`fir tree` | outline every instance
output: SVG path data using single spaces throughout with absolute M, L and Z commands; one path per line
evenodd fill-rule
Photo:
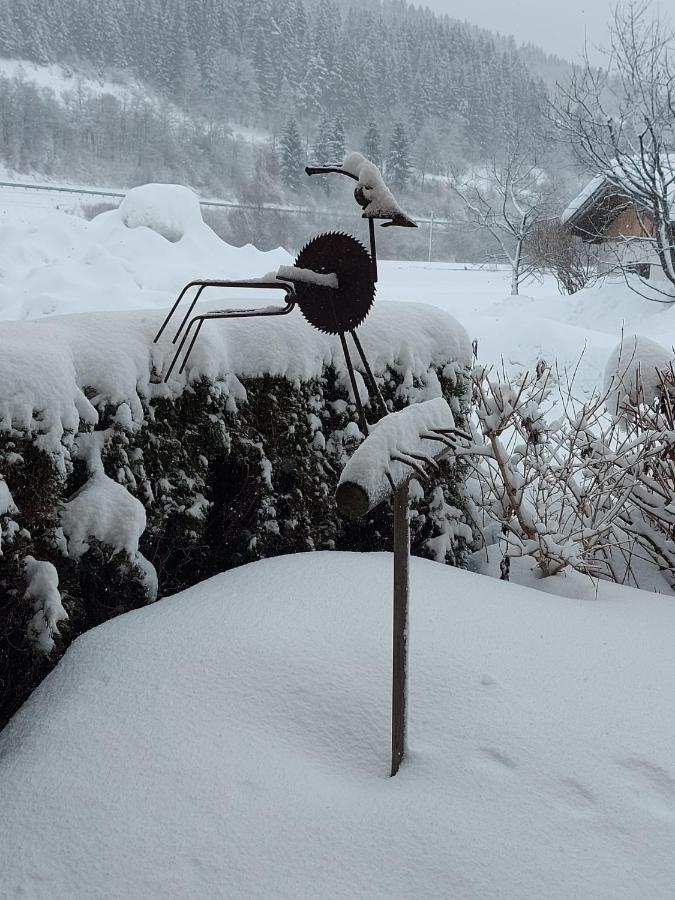
M 291 190 L 297 192 L 300 187 L 304 162 L 304 151 L 303 144 L 296 120 L 292 117 L 287 123 L 280 137 L 280 160 L 279 165 L 282 182 Z
M 375 164 L 378 168 L 382 168 L 382 147 L 381 136 L 375 121 L 371 120 L 368 125 L 366 132 L 363 139 L 363 155 Z
M 341 162 L 345 156 L 346 152 L 345 135 L 345 130 L 343 121 L 341 116 L 336 116 L 333 121 L 330 134 L 329 143 L 329 151 L 332 162 L 337 164 Z
M 332 163 L 337 161 L 332 156 L 332 143 L 331 139 L 332 131 L 332 126 L 331 121 L 328 115 L 324 113 L 320 121 L 312 146 L 312 163 L 320 165 Z M 326 196 L 330 195 L 331 179 L 329 176 L 320 176 L 318 180 Z
M 386 174 L 388 182 L 392 188 L 400 190 L 405 188 L 410 180 L 411 172 L 410 149 L 404 125 L 400 122 L 394 125 L 386 160 Z

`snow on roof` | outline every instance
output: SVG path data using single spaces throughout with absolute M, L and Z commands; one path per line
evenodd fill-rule
M 635 181 L 638 185 L 646 182 L 641 166 L 638 160 L 625 159 L 620 163 L 616 162 L 610 173 L 600 174 L 595 175 L 572 201 L 560 216 L 562 224 L 573 223 L 578 216 L 599 201 L 607 194 L 611 192 L 619 192 L 640 201 L 640 192 L 633 183 L 631 168 L 634 169 Z M 669 186 L 668 193 L 671 205 L 675 204 L 675 154 L 664 154 L 662 159 L 667 171 L 672 172 L 672 182 Z
M 280 557 L 240 567 L 152 605 L 118 617 L 82 635 L 0 735 L 2 889 L 5 898 L 227 898 L 382 900 L 394 898 L 648 900 L 671 897 L 675 881 L 673 773 L 675 722 L 673 711 L 675 605 L 670 597 L 570 576 L 538 582 L 550 594 L 420 559 L 411 559 L 409 754 L 396 778 L 390 780 L 391 554 L 323 552 Z
M 596 175 L 571 202 L 561 215 L 561 220 L 562 224 L 567 224 L 575 217 L 578 212 L 582 210 L 603 186 L 608 184 L 606 177 L 603 175 Z

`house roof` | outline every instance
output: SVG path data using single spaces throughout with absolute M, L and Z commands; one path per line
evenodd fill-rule
M 619 164 L 615 163 L 611 174 L 599 174 L 593 177 L 571 202 L 561 215 L 561 222 L 570 226 L 578 232 L 587 234 L 597 232 L 598 226 L 597 218 L 599 214 L 607 223 L 617 211 L 625 208 L 626 204 L 634 203 L 638 205 L 646 204 L 645 198 L 632 182 L 630 169 L 631 160 Z M 671 177 L 668 191 L 671 209 L 671 213 L 675 213 L 675 154 L 664 154 L 663 159 L 664 167 Z M 635 160 L 632 164 L 635 169 L 635 181 L 639 184 L 644 178 L 639 162 Z

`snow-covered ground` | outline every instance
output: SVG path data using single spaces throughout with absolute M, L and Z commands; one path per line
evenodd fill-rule
M 390 676 L 391 559 L 388 554 L 302 554 L 243 567 L 101 626 L 78 639 L 0 737 L 0 900 L 115 900 L 123 898 L 381 898 L 670 900 L 675 880 L 675 770 L 672 764 L 675 605 L 670 597 L 572 576 L 538 580 L 534 589 L 416 559 L 412 563 L 410 754 L 396 779 L 388 779 Z M 119 208 L 90 222 L 52 210 L 0 211 L 1 419 L 10 424 L 48 405 L 58 443 L 67 415 L 73 428 L 92 411 L 78 393 L 85 382 L 133 410 L 137 390 L 171 390 L 147 384 L 151 357 L 162 370 L 170 338 L 151 350 L 151 337 L 179 289 L 193 277 L 258 277 L 293 262 L 286 252 L 227 247 L 201 220 L 195 197 L 174 188 L 139 190 Z M 452 265 L 382 261 L 375 309 L 362 331 L 373 366 L 397 362 L 423 374 L 437 354 L 465 359 L 467 337 L 431 305 L 455 315 L 477 341 L 479 360 L 529 370 L 542 358 L 577 371 L 578 390 L 600 388 L 605 362 L 624 331 L 652 338 L 668 358 L 675 340 L 675 311 L 608 282 L 570 297 L 560 296 L 552 280 L 526 286 L 520 298 L 509 297 L 509 273 Z M 283 320 L 209 326 L 195 350 L 193 365 L 216 376 L 263 365 L 295 379 L 339 356 L 339 343 L 305 326 L 298 313 Z M 209 305 L 268 303 L 270 298 L 213 292 Z M 137 310 L 125 317 L 108 315 L 113 310 Z
M 269 898 L 513 900 L 670 900 L 675 882 L 675 719 L 672 712 L 674 606 L 671 599 L 604 583 L 596 587 L 580 578 L 554 579 L 551 595 L 416 559 L 413 563 L 410 639 L 409 757 L 394 780 L 389 778 L 391 559 L 385 554 L 320 553 L 264 561 L 221 575 L 172 598 L 109 622 L 78 639 L 63 660 L 0 736 L 0 783 L 2 792 L 0 897 L 39 900 L 89 900 L 127 898 Z
M 94 310 L 167 308 L 183 284 L 195 277 L 231 278 L 261 276 L 293 261 L 283 249 L 265 254 L 250 246 L 239 249 L 223 244 L 207 226 L 193 219 L 182 240 L 172 242 L 149 228 L 126 228 L 118 210 L 103 214 L 91 222 L 47 208 L 54 203 L 35 196 L 35 206 L 6 204 L 0 210 L 0 319 L 21 319 Z M 606 281 L 571 297 L 560 295 L 552 278 L 523 286 L 521 297 L 509 297 L 509 271 L 439 263 L 382 261 L 379 265 L 378 298 L 436 305 L 457 317 L 478 342 L 479 360 L 497 365 L 503 359 L 509 369 L 532 369 L 540 359 L 558 362 L 560 369 L 577 370 L 576 389 L 588 392 L 601 385 L 605 362 L 623 334 L 643 333 L 670 349 L 675 342 L 675 309 L 642 299 L 624 284 Z M 218 305 L 251 305 L 251 296 L 212 292 L 208 301 Z M 355 232 L 361 235 L 362 223 L 355 221 Z

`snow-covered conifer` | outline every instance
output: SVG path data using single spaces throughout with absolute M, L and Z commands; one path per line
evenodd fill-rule
M 410 148 L 404 124 L 399 122 L 394 127 L 390 142 L 386 160 L 386 178 L 392 188 L 400 190 L 406 187 L 410 179 L 411 173 Z
M 296 120 L 292 118 L 287 123 L 282 133 L 279 146 L 280 150 L 280 172 L 283 183 L 293 191 L 298 191 L 300 187 L 305 161 L 304 147 Z

